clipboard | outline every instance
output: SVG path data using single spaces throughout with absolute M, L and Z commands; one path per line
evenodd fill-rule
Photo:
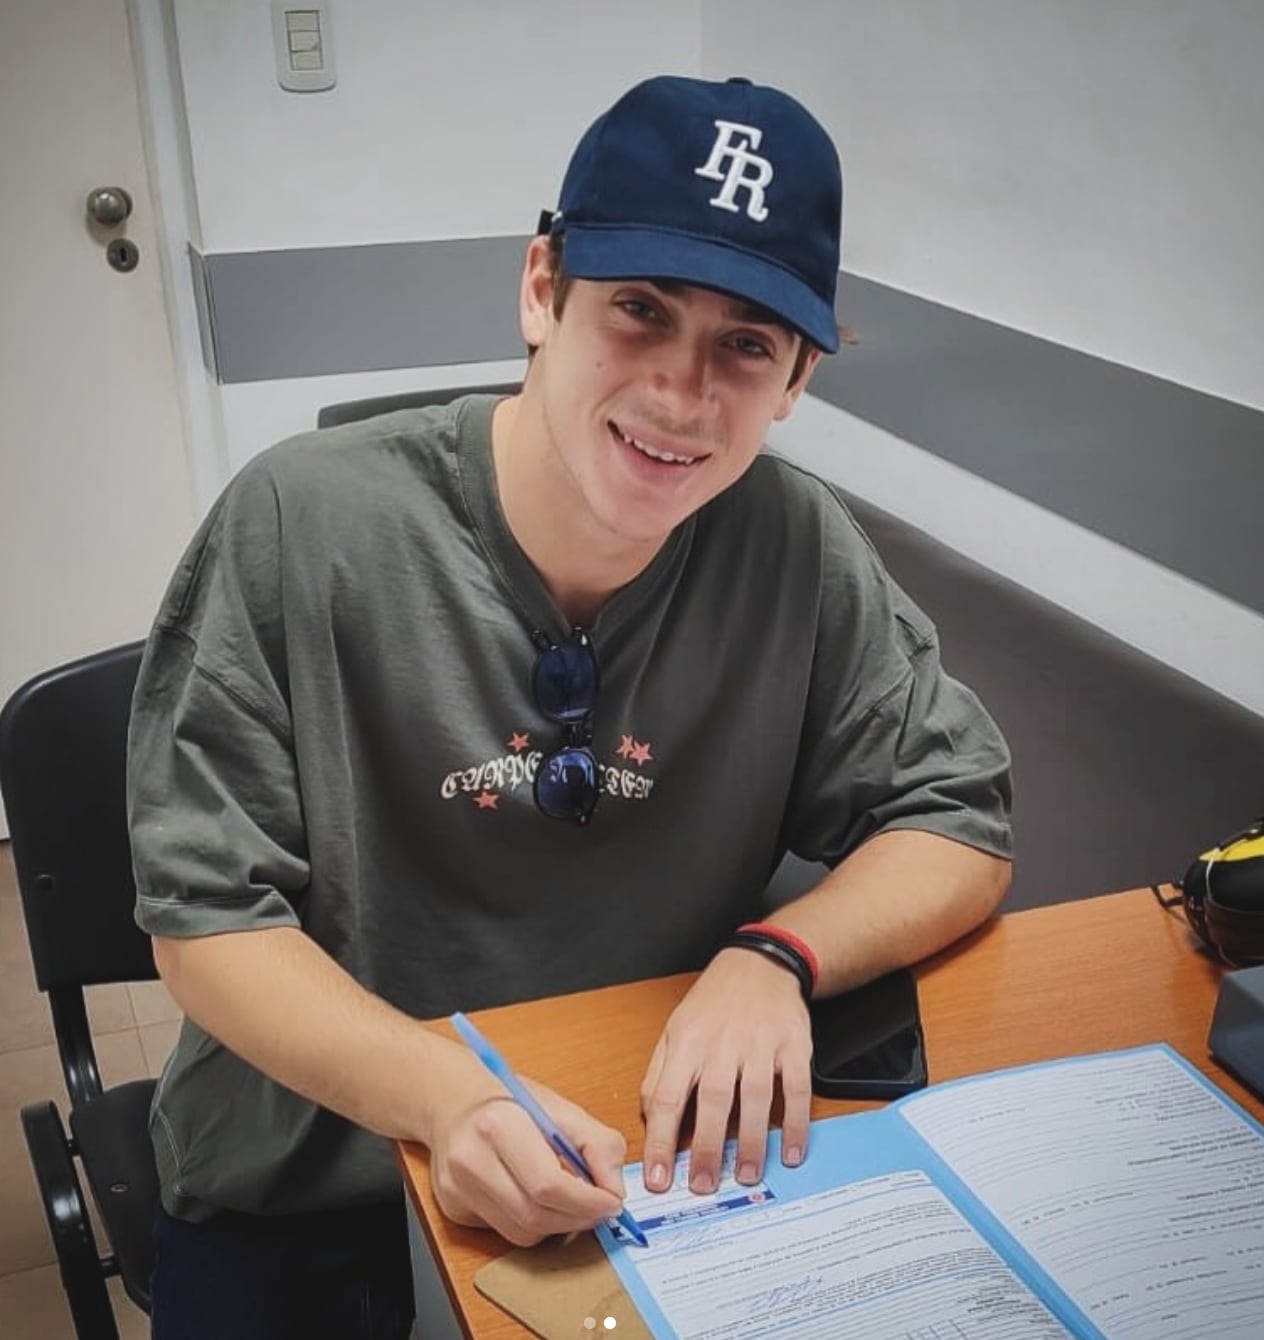
M 515 1249 L 482 1267 L 474 1276 L 474 1285 L 484 1296 L 516 1318 L 544 1340 L 581 1340 L 609 1336 L 617 1340 L 654 1340 L 651 1333 L 631 1301 L 596 1237 L 589 1233 L 570 1240 L 549 1241 L 534 1247 Z M 614 1317 L 616 1325 L 612 1331 L 603 1327 L 605 1317 Z

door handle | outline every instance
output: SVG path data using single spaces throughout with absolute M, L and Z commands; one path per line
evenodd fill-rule
M 129 193 L 123 187 L 100 187 L 92 189 L 87 198 L 87 212 L 97 223 L 105 227 L 116 227 L 129 217 L 133 209 L 133 202 Z

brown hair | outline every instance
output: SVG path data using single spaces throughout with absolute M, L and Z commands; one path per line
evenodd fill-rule
M 560 319 L 573 281 L 572 277 L 565 272 L 563 257 L 563 235 L 551 234 L 549 238 L 549 249 L 553 286 L 552 308 L 555 317 Z M 810 353 L 815 346 L 806 336 L 800 335 L 798 348 L 787 386 L 795 385 L 802 376 Z M 775 324 L 793 334 L 798 334 L 775 314 L 769 311 L 764 319 L 770 324 Z M 536 346 L 528 345 L 528 364 L 536 353 Z

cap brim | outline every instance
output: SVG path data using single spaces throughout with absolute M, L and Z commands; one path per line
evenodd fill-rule
M 663 278 L 717 290 L 765 307 L 826 352 L 835 353 L 838 347 L 838 331 L 833 307 L 789 271 L 753 253 L 713 240 L 660 230 L 574 224 L 563 227 L 565 273 L 581 279 L 599 280 Z

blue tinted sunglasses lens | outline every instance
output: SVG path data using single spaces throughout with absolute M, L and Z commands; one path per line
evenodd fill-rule
M 596 759 L 587 748 L 567 745 L 541 760 L 534 782 L 535 799 L 540 810 L 550 817 L 561 819 L 585 819 L 594 811 L 598 793 L 598 773 Z
M 571 641 L 559 646 L 553 646 L 539 655 L 533 674 L 533 690 L 539 709 L 552 720 L 563 723 L 580 721 L 592 711 L 597 696 L 597 662 L 590 643 L 584 639 Z

